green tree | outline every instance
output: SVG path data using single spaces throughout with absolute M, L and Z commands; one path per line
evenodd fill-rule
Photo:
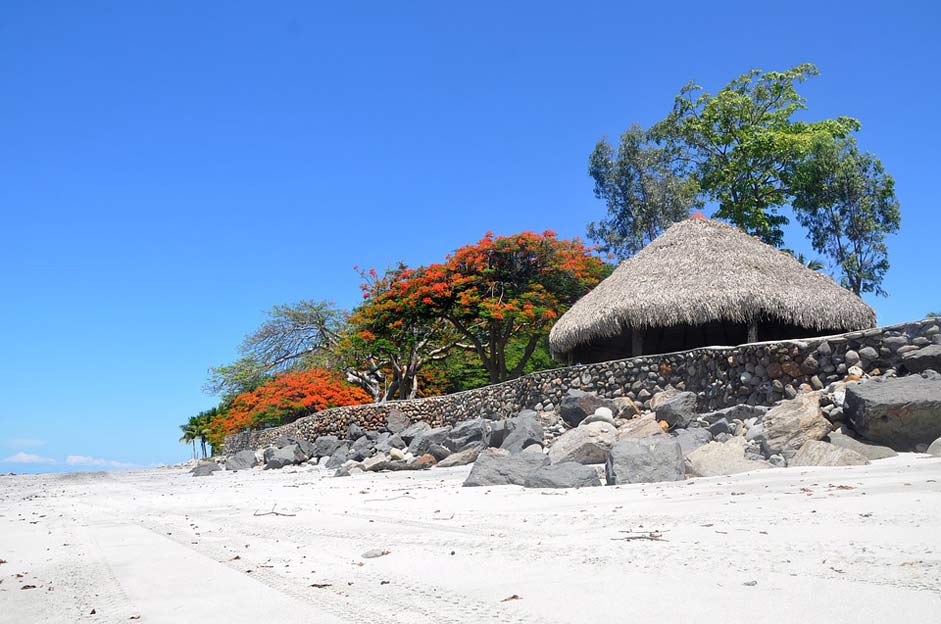
M 843 286 L 858 294 L 872 292 L 878 295 L 886 295 L 881 285 L 889 265 L 886 237 L 898 231 L 900 224 L 900 210 L 894 187 L 894 179 L 885 170 L 881 162 L 871 154 L 860 152 L 853 138 L 833 139 L 822 138 L 815 143 L 806 160 L 795 169 L 793 177 L 794 197 L 792 204 L 796 218 L 807 230 L 813 249 L 831 259 L 840 272 Z
M 622 135 L 616 151 L 605 139 L 599 141 L 589 159 L 589 174 L 595 182 L 594 191 L 596 197 L 605 201 L 608 213 L 608 218 L 588 225 L 588 236 L 599 244 L 601 250 L 615 254 L 618 258 L 626 258 L 636 253 L 673 223 L 688 217 L 691 209 L 702 204 L 698 197 L 699 188 L 696 180 L 668 148 L 651 142 L 647 132 L 635 124 Z
M 789 220 L 778 211 L 788 203 L 791 194 L 788 179 L 791 168 L 799 163 L 820 137 L 834 138 L 846 136 L 860 127 L 858 120 L 847 117 L 812 122 L 794 121 L 795 113 L 807 108 L 805 100 L 794 86 L 820 73 L 813 64 L 802 64 L 783 72 L 754 69 L 736 78 L 714 95 L 704 91 L 702 87 L 690 82 L 676 96 L 672 113 L 651 129 L 651 135 L 684 162 L 694 167 L 701 190 L 719 205 L 714 216 L 726 219 L 769 244 L 779 247 L 783 245 L 783 227 Z
M 194 461 L 197 457 L 196 444 L 196 440 L 198 436 L 198 431 L 193 418 L 191 418 L 185 424 L 179 425 L 182 435 L 179 440 L 180 443 L 189 445 L 192 444 L 193 457 Z

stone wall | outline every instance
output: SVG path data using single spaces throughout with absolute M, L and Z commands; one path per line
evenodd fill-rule
M 538 372 L 510 381 L 456 394 L 404 401 L 329 409 L 276 428 L 238 433 L 225 440 L 225 452 L 265 446 L 283 434 L 313 440 L 318 436 L 332 434 L 343 438 L 350 424 L 355 423 L 367 430 L 376 428 L 391 410 L 398 410 L 414 420 L 423 420 L 435 427 L 481 416 L 495 418 L 510 416 L 524 409 L 551 411 L 569 389 L 576 388 L 610 398 L 625 396 L 645 404 L 653 394 L 669 387 L 697 392 L 700 412 L 739 404 L 770 405 L 782 399 L 794 397 L 803 384 L 816 390 L 847 376 L 850 367 L 857 366 L 867 373 L 878 374 L 903 367 L 902 356 L 928 345 L 941 343 L 941 319 L 930 318 L 925 320 L 820 338 L 749 344 L 736 347 L 712 347 L 668 354 L 645 356 Z

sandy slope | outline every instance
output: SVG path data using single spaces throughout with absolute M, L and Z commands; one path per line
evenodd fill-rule
M 330 478 L 315 469 L 219 473 L 199 480 L 173 469 L 126 473 L 0 477 L 0 560 L 0 622 L 234 622 L 519 622 L 774 622 L 934 622 L 941 611 L 941 460 L 906 454 L 863 467 L 772 470 L 730 477 L 665 484 L 558 491 L 459 487 L 468 468 Z M 665 541 L 621 540 L 628 531 L 660 531 Z M 360 554 L 376 547 L 392 551 L 388 556 L 364 560 Z M 252 515 L 276 507 L 295 516 Z

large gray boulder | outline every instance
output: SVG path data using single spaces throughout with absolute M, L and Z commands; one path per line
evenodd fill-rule
M 386 421 L 386 428 L 390 433 L 395 434 L 399 433 L 411 426 L 412 422 L 407 416 L 397 409 L 393 409 L 387 414 Z
M 340 447 L 341 443 L 337 436 L 329 435 L 317 437 L 313 444 L 313 449 L 312 456 L 317 458 L 326 456 L 329 457 Z
M 611 448 L 606 463 L 606 478 L 609 485 L 629 483 L 644 483 L 683 480 L 685 471 L 684 462 L 680 445 L 674 440 L 666 436 L 654 436 L 635 440 L 631 439 L 619 441 Z
M 834 431 L 829 434 L 828 439 L 831 444 L 835 446 L 853 451 L 865 457 L 870 460 L 880 459 L 897 456 L 897 453 L 889 447 L 877 445 L 856 439 L 844 431 Z
M 657 420 L 667 422 L 671 428 L 685 428 L 696 416 L 697 397 L 696 393 L 690 392 L 680 392 L 671 398 L 657 405 L 655 412 Z
M 384 431 L 375 441 L 376 452 L 387 453 L 392 449 L 404 449 L 408 447 L 398 434 L 392 434 Z
M 406 444 L 410 444 L 416 436 L 431 429 L 430 425 L 422 420 L 411 425 L 399 432 L 399 435 Z
M 476 461 L 483 446 L 479 445 L 469 447 L 461 451 L 455 452 L 441 460 L 437 463 L 437 467 L 443 468 L 466 465 Z
M 265 469 L 279 469 L 289 465 L 294 465 L 299 464 L 307 460 L 308 456 L 304 453 L 298 445 L 294 444 L 281 448 L 276 449 L 270 448 L 265 451 Z
M 852 450 L 836 446 L 827 442 L 810 440 L 804 444 L 790 460 L 787 464 L 792 467 L 797 466 L 840 466 L 863 465 L 868 464 L 869 460 L 862 455 Z
M 819 405 L 820 393 L 812 392 L 798 395 L 793 399 L 780 402 L 767 412 L 762 422 L 763 431 L 761 441 L 766 455 L 779 454 L 786 450 L 797 450 L 809 440 L 821 440 L 830 433 L 831 425 L 823 415 Z
M 200 460 L 197 464 L 191 471 L 191 474 L 195 477 L 209 476 L 214 472 L 222 470 L 221 466 L 212 460 Z
M 571 426 L 576 426 L 583 420 L 594 413 L 598 407 L 607 407 L 611 409 L 613 413 L 617 413 L 617 407 L 611 400 L 600 397 L 594 394 L 575 389 L 570 389 L 562 399 L 560 406 L 560 415 L 563 420 Z
M 340 466 L 346 461 L 349 454 L 349 447 L 345 444 L 340 444 L 331 455 L 325 464 L 325 468 L 330 469 L 338 468 Z
M 548 457 L 552 464 L 557 464 L 573 462 L 581 464 L 604 464 L 609 451 L 616 441 L 617 428 L 605 422 L 595 422 L 587 424 L 583 424 L 564 433 L 556 439 L 549 449 Z
M 348 458 L 357 461 L 361 461 L 366 458 L 371 456 L 375 450 L 375 444 L 366 435 L 362 435 L 354 441 L 349 450 Z
M 855 431 L 868 440 L 888 446 L 898 451 L 913 451 L 918 444 L 929 444 L 941 435 L 941 376 L 927 376 L 912 375 L 899 378 L 889 378 L 879 381 L 872 379 L 847 387 L 844 411 Z
M 596 469 L 592 467 L 573 462 L 566 462 L 557 464 L 544 466 L 529 475 L 524 482 L 524 486 L 528 488 L 574 488 L 600 486 L 602 485 Z
M 449 431 L 445 445 L 449 448 L 455 451 L 461 450 L 473 444 L 481 443 L 489 427 L 489 422 L 481 418 L 469 420 L 458 423 Z
M 682 450 L 683 457 L 686 457 L 695 450 L 707 444 L 712 441 L 713 436 L 709 430 L 705 428 L 692 428 L 688 429 L 678 429 L 672 435 L 673 439 L 678 442 Z
M 243 450 L 227 457 L 225 464 L 226 470 L 235 471 L 252 469 L 257 463 L 257 459 L 254 451 L 250 450 Z
M 504 439 L 500 447 L 512 454 L 520 453 L 523 449 L 533 445 L 543 445 L 545 436 L 544 429 L 537 413 L 533 411 L 525 411 L 511 419 L 509 424 L 511 429 Z
M 443 446 L 450 430 L 448 427 L 440 427 L 436 428 L 429 428 L 417 434 L 411 441 L 408 447 L 408 451 L 416 457 L 427 453 L 432 446 Z
M 735 437 L 723 443 L 713 441 L 694 450 L 686 457 L 687 472 L 692 476 L 703 477 L 709 477 L 736 474 L 771 467 L 767 462 L 747 459 L 745 453 L 747 443 L 743 437 Z
M 937 344 L 931 344 L 915 351 L 907 353 L 902 357 L 901 363 L 909 373 L 921 373 L 927 370 L 932 370 L 941 372 L 941 345 Z
M 519 453 L 514 455 L 502 449 L 485 449 L 479 455 L 463 485 L 464 487 L 505 485 L 509 484 L 524 485 L 526 478 L 547 463 L 548 459 L 542 453 Z

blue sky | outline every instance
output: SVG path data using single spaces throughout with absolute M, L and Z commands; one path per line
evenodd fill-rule
M 359 293 L 353 265 L 382 268 L 400 259 L 414 265 L 432 261 L 487 232 L 554 229 L 564 236 L 584 235 L 585 224 L 604 214 L 585 171 L 588 154 L 601 135 L 615 137 L 633 122 L 647 125 L 664 117 L 679 86 L 692 79 L 714 90 L 750 68 L 779 69 L 814 61 L 823 74 L 803 87 L 813 119 L 844 114 L 861 119 L 860 144 L 878 155 L 896 179 L 903 212 L 902 232 L 890 241 L 889 298 L 868 298 L 883 324 L 917 318 L 941 306 L 941 280 L 938 276 L 937 157 L 941 12 L 934 3 L 773 3 L 527 3 L 93 2 L 9 2 L 0 6 L 0 323 L 3 343 L 0 372 L 0 472 L 94 469 L 185 460 L 176 425 L 215 402 L 200 391 L 208 366 L 234 360 L 237 344 L 272 305 L 310 297 L 354 306 Z M 789 227 L 786 243 L 797 250 L 808 249 L 801 230 Z

